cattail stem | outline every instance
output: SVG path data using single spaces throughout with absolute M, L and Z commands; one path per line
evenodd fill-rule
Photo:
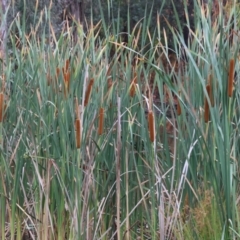
M 155 138 L 155 134 L 154 119 L 154 115 L 152 111 L 149 111 L 148 116 L 148 121 L 149 133 L 150 141 L 153 142 L 154 142 Z
M 81 144 L 81 130 L 80 119 L 76 119 L 75 121 L 76 135 L 76 147 L 79 148 L 80 148 Z
M 233 91 L 234 74 L 234 59 L 230 59 L 229 70 L 228 86 L 228 96 L 231 97 L 232 97 Z
M 206 124 L 209 120 L 210 118 L 210 111 L 209 104 L 206 97 L 205 96 L 204 109 L 204 120 Z M 211 91 L 209 83 L 206 87 L 206 90 L 209 97 L 210 97 L 210 89 Z
M 0 94 L 0 124 L 3 120 L 4 110 L 4 95 L 2 91 Z
M 86 94 L 85 93 L 84 107 L 88 104 L 92 88 L 94 81 L 93 77 L 92 80 L 91 78 L 87 87 Z
M 103 134 L 104 124 L 104 109 L 102 108 L 100 108 L 99 113 L 99 118 L 98 131 L 98 135 L 102 135 Z

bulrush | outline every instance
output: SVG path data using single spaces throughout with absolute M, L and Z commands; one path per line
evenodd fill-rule
M 64 73 L 68 72 L 70 63 L 70 60 L 68 58 L 65 63 L 65 66 Z
M 56 69 L 56 77 L 58 80 L 60 73 L 60 68 L 58 66 Z
M 154 142 L 155 138 L 155 134 L 154 121 L 154 115 L 152 111 L 149 111 L 148 116 L 148 121 L 149 133 L 150 141 L 153 142 Z
M 134 97 L 135 93 L 136 95 L 136 90 L 137 78 L 137 74 L 135 71 L 134 76 L 134 77 L 132 81 L 131 82 L 129 95 L 131 96 L 129 97 Z
M 234 59 L 230 59 L 229 70 L 228 85 L 228 96 L 231 97 L 232 97 L 233 91 L 234 74 L 234 66 L 235 62 L 234 64 Z
M 0 124 L 3 120 L 4 110 L 4 95 L 2 91 L 0 94 Z
M 206 97 L 205 96 L 204 107 L 204 120 L 206 124 L 209 120 L 210 118 L 210 111 L 208 102 Z M 210 91 L 211 89 L 209 83 L 206 87 L 206 90 L 209 97 L 210 97 Z
M 210 87 L 209 92 L 209 96 L 212 108 L 213 106 L 214 108 L 214 104 L 213 89 L 213 78 L 211 73 L 208 78 L 209 86 L 210 86 L 209 89 Z
M 64 77 L 64 93 L 65 97 L 66 97 L 69 91 L 70 81 L 70 71 L 65 72 L 63 73 Z
M 90 80 L 88 84 L 87 89 L 85 94 L 84 107 L 88 104 L 92 88 L 94 83 L 94 79 L 93 78 L 91 79 Z
M 80 148 L 81 144 L 81 127 L 80 120 L 79 118 L 75 120 L 76 137 L 76 147 L 79 148 Z
M 177 115 L 180 116 L 181 114 L 181 107 L 180 102 L 178 97 L 177 100 Z M 179 94 L 180 96 L 180 93 Z
M 99 112 L 99 116 L 98 131 L 98 135 L 102 135 L 103 134 L 104 124 L 104 109 L 102 108 L 100 108 Z

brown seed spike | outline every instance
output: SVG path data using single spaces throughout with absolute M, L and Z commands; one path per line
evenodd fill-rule
M 210 119 L 210 111 L 208 102 L 206 97 L 205 96 L 204 109 L 204 120 L 206 124 Z M 207 85 L 206 88 L 206 90 L 208 94 L 209 97 L 210 95 L 210 85 Z
M 154 142 L 155 138 L 155 134 L 154 121 L 154 116 L 152 111 L 149 111 L 148 116 L 148 121 L 149 133 L 150 141 L 153 142 Z
M 70 71 L 68 71 L 64 73 L 64 84 L 65 88 L 64 89 L 64 93 L 65 97 L 66 97 L 69 91 L 70 81 Z
M 177 115 L 180 116 L 181 114 L 181 107 L 179 99 L 177 99 Z
M 102 135 L 103 134 L 104 124 L 104 109 L 102 108 L 100 108 L 99 113 L 99 118 L 98 131 L 98 135 Z
M 90 96 L 92 88 L 94 81 L 93 77 L 92 80 L 91 78 L 87 87 L 86 93 L 85 94 L 84 107 L 86 107 L 89 101 Z
M 3 120 L 4 110 L 4 95 L 2 91 L 0 94 L 0 124 Z
M 136 71 L 134 74 L 134 77 L 132 81 L 131 82 L 129 95 L 131 96 L 129 97 L 134 97 L 134 96 L 136 92 L 137 77 Z
M 81 130 L 80 119 L 76 119 L 75 122 L 76 136 L 76 147 L 79 148 L 80 148 L 81 142 Z
M 66 73 L 69 69 L 70 62 L 68 58 L 65 63 L 65 68 L 64 72 Z
M 234 59 L 230 59 L 229 70 L 228 85 L 228 97 L 232 97 L 233 91 L 234 75 Z

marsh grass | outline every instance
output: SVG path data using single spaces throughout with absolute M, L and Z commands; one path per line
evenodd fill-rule
M 239 36 L 235 34 L 231 43 L 229 37 L 231 30 L 236 28 L 239 18 L 233 10 L 229 11 L 230 18 L 223 17 L 224 12 L 221 8 L 218 17 L 212 21 L 210 8 L 201 6 L 196 0 L 196 20 L 195 31 L 190 30 L 189 45 L 184 42 L 183 34 L 176 28 L 169 26 L 173 35 L 173 45 L 174 59 L 168 53 L 167 38 L 158 21 L 155 33 L 148 32 L 151 16 L 151 12 L 129 32 L 128 44 L 124 44 L 119 33 L 119 21 L 109 28 L 104 20 L 96 26 L 89 26 L 88 32 L 84 33 L 81 26 L 77 26 L 78 32 L 78 39 L 77 43 L 72 40 L 70 27 L 57 39 L 52 31 L 52 46 L 45 43 L 45 36 L 39 37 L 33 31 L 30 37 L 23 33 L 20 37 L 22 46 L 19 50 L 15 45 L 14 36 L 10 36 L 12 53 L 2 65 L 3 73 L 6 78 L 5 117 L 1 123 L 0 208 L 0 233 L 2 239 L 167 239 L 213 239 L 237 239 L 239 235 L 239 190 L 237 186 L 239 175 L 239 75 Z M 232 97 L 228 98 L 228 68 L 230 59 L 234 59 L 236 75 Z M 204 101 L 209 104 L 209 121 L 204 122 Z M 208 83 L 211 74 L 211 97 L 205 88 Z M 103 28 L 105 39 L 99 38 L 99 26 Z M 11 25 L 21 29 L 17 17 Z M 175 105 L 181 106 L 181 115 Z

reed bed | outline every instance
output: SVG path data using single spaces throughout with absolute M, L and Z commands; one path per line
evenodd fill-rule
M 238 239 L 240 235 L 239 204 L 239 131 L 240 101 L 239 78 L 239 35 L 235 36 L 233 41 L 227 37 L 232 30 L 236 30 L 239 19 L 233 4 L 227 19 L 221 17 L 226 13 L 220 4 L 218 17 L 212 19 L 210 6 L 202 6 L 200 1 L 195 1 L 196 6 L 194 31 L 187 22 L 190 34 L 188 44 L 179 28 L 170 28 L 175 46 L 168 46 L 168 40 L 158 21 L 155 32 L 149 31 L 150 14 L 140 21 L 130 33 L 128 44 L 122 44 L 119 23 L 114 20 L 110 29 L 104 20 L 96 26 L 89 26 L 88 32 L 84 33 L 81 25 L 77 26 L 78 42 L 73 42 L 71 28 L 57 38 L 52 31 L 53 46 L 38 43 L 45 42 L 44 35 L 40 37 L 33 32 L 26 42 L 24 33 L 21 37 L 27 52 L 23 59 L 21 50 L 15 47 L 14 37 L 10 38 L 13 56 L 0 63 L 5 76 L 4 91 L 0 93 L 0 145 L 2 149 L 0 159 L 0 239 L 7 239 L 130 239 Z M 17 28 L 21 26 L 17 17 L 11 25 Z M 101 24 L 105 38 L 100 38 L 98 28 Z M 168 52 L 170 47 L 174 53 L 175 65 Z M 130 26 L 130 15 L 127 20 Z M 169 67 L 165 68 L 166 61 Z

